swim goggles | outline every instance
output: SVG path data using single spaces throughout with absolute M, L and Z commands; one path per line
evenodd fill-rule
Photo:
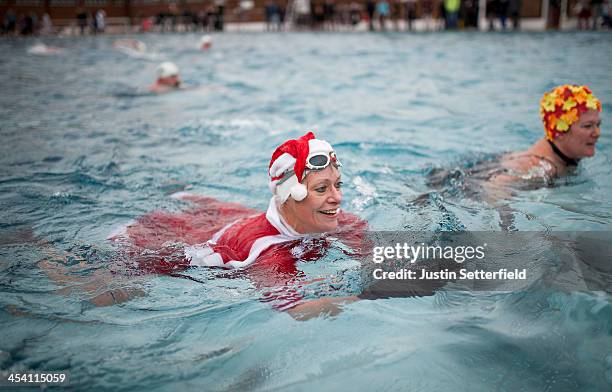
M 317 152 L 312 154 L 307 157 L 305 167 L 310 170 L 322 170 L 329 166 L 330 163 L 334 165 L 337 168 L 342 167 L 342 165 L 338 159 L 334 151 L 329 153 L 325 153 Z
M 305 166 L 307 170 L 314 171 L 318 171 L 322 170 L 326 168 L 331 164 L 338 168 L 343 166 L 338 159 L 334 151 L 329 153 L 325 153 L 317 152 L 310 154 L 307 158 Z M 278 181 L 277 185 L 280 185 L 295 175 L 295 171 L 291 170 L 283 175 Z M 303 178 L 306 174 L 305 172 Z

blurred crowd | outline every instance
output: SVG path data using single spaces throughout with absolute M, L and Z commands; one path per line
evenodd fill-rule
M 177 5 L 173 3 L 169 5 L 167 12 L 160 12 L 155 17 L 141 18 L 140 27 L 142 32 L 147 32 L 153 29 L 160 32 L 189 31 L 202 31 L 206 32 L 215 31 L 223 31 L 225 19 L 225 6 L 224 2 L 218 2 L 215 4 L 209 3 L 205 9 L 196 12 L 186 8 L 180 10 Z
M 10 35 L 49 35 L 56 34 L 58 31 L 48 13 L 44 13 L 39 17 L 36 12 L 31 12 L 17 15 L 12 9 L 8 9 L 3 15 L 0 33 Z M 106 13 L 102 8 L 93 12 L 86 12 L 84 9 L 78 8 L 75 17 L 75 24 L 82 35 L 86 33 L 91 34 L 100 34 L 105 32 L 106 26 Z
M 191 10 L 187 4 L 180 6 L 175 3 L 169 4 L 167 10 L 152 16 L 143 16 L 137 13 L 132 19 L 126 18 L 130 31 L 150 32 L 199 31 L 223 31 L 227 20 L 238 23 L 252 21 L 252 14 L 263 15 L 266 31 L 280 31 L 285 29 L 343 31 L 366 27 L 369 31 L 402 30 L 414 30 L 418 22 L 421 30 L 434 30 L 466 28 L 478 28 L 480 0 L 267 0 L 261 9 L 257 9 L 253 0 L 240 0 L 233 9 L 226 9 L 225 0 L 216 0 L 209 2 L 197 11 Z M 9 8 L 1 16 L 1 33 L 9 35 L 47 35 L 57 33 L 60 29 L 54 25 L 48 13 L 39 15 L 35 12 L 17 14 L 14 10 Z M 612 0 L 575 0 L 567 13 L 577 18 L 579 29 L 611 29 Z M 521 8 L 524 0 L 487 0 L 485 16 L 490 30 L 511 28 L 519 30 L 521 22 Z M 102 8 L 94 11 L 77 8 L 71 26 L 77 34 L 100 34 L 105 32 L 107 27 L 107 14 Z M 558 27 L 561 14 L 561 0 L 549 0 L 549 29 Z
M 271 1 L 266 4 L 266 23 L 269 30 L 282 29 L 286 20 L 292 20 L 298 28 L 330 30 L 344 29 L 348 26 L 355 27 L 362 22 L 367 23 L 368 30 L 414 30 L 415 20 L 420 20 L 425 30 L 433 30 L 467 28 L 477 28 L 480 4 L 479 0 L 372 0 L 344 2 L 337 2 L 333 0 L 293 0 L 286 10 L 277 3 Z M 611 29 L 612 0 L 579 0 L 569 13 L 578 17 L 580 29 Z M 511 28 L 520 29 L 522 0 L 486 0 L 486 17 L 490 30 Z M 549 13 L 557 13 L 558 19 L 561 11 L 561 0 L 549 0 Z M 556 24 L 552 23 L 549 27 L 554 28 Z
M 578 28 L 582 30 L 589 29 L 597 29 L 601 27 L 608 28 L 612 28 L 612 0 L 581 0 L 576 3 L 573 11 L 574 15 L 578 15 Z
M 438 30 L 444 28 L 451 29 L 461 27 L 471 27 L 476 28 L 478 23 L 478 0 L 445 0 L 441 1 L 431 0 L 367 0 L 363 2 L 354 1 L 336 4 L 333 0 L 324 0 L 320 2 L 305 0 L 296 0 L 291 14 L 297 27 L 316 29 L 331 30 L 343 29 L 347 26 L 354 28 L 361 23 L 366 23 L 370 31 L 391 29 L 396 30 L 413 30 L 417 19 L 423 20 L 426 30 Z M 278 17 L 274 20 L 282 20 L 282 17 Z
M 39 18 L 37 13 L 33 12 L 25 14 L 21 14 L 17 15 L 12 9 L 8 9 L 4 14 L 2 21 L 2 25 L 0 30 L 2 34 L 17 35 L 46 35 L 54 33 L 52 22 L 49 14 L 45 13 Z

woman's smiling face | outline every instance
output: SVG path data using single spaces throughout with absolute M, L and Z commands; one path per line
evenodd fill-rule
M 594 156 L 595 152 L 595 145 L 600 135 L 600 129 L 601 123 L 599 111 L 594 110 L 588 110 L 580 115 L 579 120 L 572 124 L 568 132 L 559 136 L 555 142 L 556 145 L 561 148 L 564 153 L 570 158 L 577 159 Z
M 339 210 L 342 198 L 342 185 L 340 172 L 334 165 L 330 165 L 326 168 L 319 171 L 312 171 L 308 173 L 303 183 L 307 188 L 307 196 L 304 200 L 297 202 L 290 197 L 283 205 L 282 209 L 284 217 L 291 226 L 298 232 L 302 234 L 311 233 L 321 233 L 335 230 L 338 225 L 338 220 Z

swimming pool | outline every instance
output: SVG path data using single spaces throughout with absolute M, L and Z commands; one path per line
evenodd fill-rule
M 164 276 L 134 277 L 148 295 L 117 306 L 94 308 L 81 293 L 63 295 L 37 266 L 48 248 L 69 252 L 91 264 L 83 276 L 109 269 L 117 252 L 107 240 L 108 234 L 135 218 L 153 210 L 178 211 L 183 205 L 169 195 L 180 190 L 231 200 L 263 211 L 269 196 L 265 169 L 274 146 L 311 128 L 334 144 L 344 165 L 345 208 L 366 219 L 374 230 L 500 230 L 496 210 L 457 191 L 435 203 L 415 204 L 410 201 L 431 190 L 426 175 L 435 167 L 459 167 L 484 154 L 523 149 L 542 135 L 537 105 L 543 92 L 566 81 L 590 85 L 603 104 L 603 126 L 596 156 L 583 163 L 576 175 L 559 182 L 559 187 L 520 192 L 512 201 L 518 230 L 610 230 L 612 226 L 612 139 L 608 128 L 612 121 L 611 44 L 609 33 L 490 34 L 470 32 L 433 34 L 346 34 L 304 33 L 215 35 L 212 52 L 196 52 L 197 35 L 142 35 L 151 55 L 133 58 L 111 48 L 114 37 L 48 38 L 45 43 L 66 48 L 57 56 L 34 56 L 26 53 L 35 39 L 0 40 L 1 124 L 0 182 L 2 211 L 0 261 L 1 309 L 0 370 L 69 370 L 76 389 L 123 390 L 372 390 L 479 391 L 500 390 L 603 391 L 612 385 L 612 309 L 610 293 L 545 291 L 494 294 L 446 292 L 423 298 L 398 298 L 351 303 L 339 316 L 299 322 L 261 302 L 257 291 L 246 278 L 216 278 L 206 268 L 188 272 L 207 284 Z M 310 296 L 350 294 L 355 261 L 332 252 L 325 259 L 300 266 L 310 274 L 327 280 L 308 289 Z M 201 88 L 158 96 L 145 93 L 159 61 L 176 61 L 187 84 Z M 135 284 L 129 280 L 113 282 L 118 286 Z

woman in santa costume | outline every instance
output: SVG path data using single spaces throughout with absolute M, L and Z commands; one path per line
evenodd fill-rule
M 296 266 L 298 260 L 311 260 L 323 257 L 329 246 L 329 237 L 323 233 L 331 233 L 357 254 L 362 244 L 367 224 L 355 216 L 341 211 L 342 192 L 341 165 L 332 147 L 328 142 L 316 138 L 311 131 L 299 138 L 286 141 L 274 151 L 269 166 L 270 188 L 273 193 L 266 212 L 258 212 L 235 203 L 222 202 L 212 198 L 185 194 L 176 196 L 192 204 L 190 209 L 180 213 L 152 212 L 140 218 L 109 239 L 119 244 L 129 260 L 139 271 L 181 276 L 179 272 L 191 267 L 213 267 L 229 269 L 244 269 L 258 288 L 281 286 L 302 276 Z M 266 296 L 265 301 L 275 301 L 275 308 L 286 309 L 296 306 L 301 299 L 300 295 L 280 292 L 274 297 Z M 112 293 L 93 302 L 99 305 L 110 305 L 129 299 L 131 295 L 124 293 Z M 277 302 L 279 296 L 284 299 Z

